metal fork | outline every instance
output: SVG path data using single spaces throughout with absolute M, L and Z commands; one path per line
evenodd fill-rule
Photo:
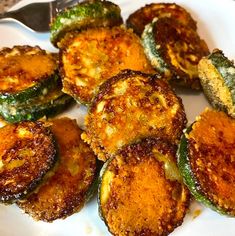
M 0 23 L 6 21 L 16 21 L 24 25 L 30 29 L 34 31 L 41 32 L 45 32 L 49 31 L 49 25 L 51 21 L 56 15 L 56 14 L 64 9 L 72 6 L 79 2 L 79 0 L 54 0 L 56 1 L 44 2 L 39 2 L 30 4 L 16 10 L 15 11 L 11 11 L 0 14 Z

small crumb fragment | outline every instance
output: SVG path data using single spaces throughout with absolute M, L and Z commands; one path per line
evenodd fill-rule
M 193 219 L 197 218 L 202 212 L 201 209 L 196 209 L 193 213 L 192 218 L 193 216 Z

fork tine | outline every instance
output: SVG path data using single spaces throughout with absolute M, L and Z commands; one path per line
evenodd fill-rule
M 56 0 L 57 6 L 57 12 L 59 12 L 65 9 L 66 8 L 71 7 L 75 5 L 81 1 L 79 0 Z

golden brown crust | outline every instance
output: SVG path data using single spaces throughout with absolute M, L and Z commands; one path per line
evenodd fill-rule
M 192 29 L 192 30 L 196 30 L 197 28 L 196 23 L 188 12 L 182 7 L 174 3 L 153 3 L 145 6 L 139 9 L 130 15 L 127 20 L 127 26 L 133 29 L 136 34 L 140 36 L 141 36 L 142 33 L 146 25 L 152 22 L 152 21 L 155 17 L 160 18 L 165 17 L 169 17 Z
M 166 138 L 175 144 L 179 138 L 186 123 L 186 118 L 181 100 L 175 94 L 166 82 L 156 76 L 158 75 L 153 76 L 134 71 L 126 70 L 107 81 L 101 87 L 92 104 L 88 115 L 85 120 L 86 130 L 82 135 L 82 139 L 89 143 L 94 152 L 97 154 L 99 159 L 105 161 L 111 155 L 115 153 L 119 148 L 132 142 L 139 138 L 154 135 Z
M 7 125 L 0 129 L 0 197 L 0 201 L 5 202 L 11 202 L 24 197 L 37 187 L 46 173 L 52 168 L 56 160 L 56 149 L 53 136 L 49 130 L 43 126 L 42 122 L 23 122 L 12 125 Z
M 235 158 L 234 160 L 235 152 L 234 146 L 235 144 L 235 120 L 229 117 L 225 113 L 211 110 L 207 110 L 201 114 L 198 120 L 193 126 L 188 138 L 189 159 L 193 175 L 197 183 L 198 188 L 210 201 L 229 214 L 235 215 Z
M 142 71 L 147 73 L 154 72 L 143 51 L 139 38 L 129 30 L 127 30 L 123 27 L 114 27 L 112 28 L 99 28 L 91 29 L 81 32 L 67 35 L 61 43 L 62 52 L 61 53 L 61 73 L 63 80 L 63 91 L 83 103 L 90 103 L 99 85 L 101 84 L 109 78 L 117 74 L 124 69 L 130 69 Z
M 81 131 L 75 121 L 68 118 L 61 118 L 49 121 L 52 123 L 51 129 L 57 141 L 60 155 L 60 161 L 56 170 L 53 176 L 48 178 L 46 182 L 38 189 L 38 191 L 32 194 L 25 200 L 17 203 L 26 213 L 27 213 L 37 220 L 41 220 L 50 222 L 59 218 L 64 218 L 80 210 L 83 206 L 87 199 L 87 192 L 91 186 L 92 182 L 94 181 L 96 169 L 96 157 L 88 146 L 80 139 Z
M 153 33 L 155 38 L 156 46 L 158 49 L 160 55 L 169 67 L 169 71 L 173 82 L 182 85 L 197 89 L 201 88 L 200 87 L 200 83 L 198 75 L 198 64 L 201 58 L 209 54 L 209 50 L 204 40 L 200 39 L 200 38 L 197 32 L 188 27 L 184 26 L 178 22 L 171 18 L 161 18 L 156 21 L 154 26 Z
M 183 184 L 176 165 L 175 158 L 175 148 L 168 143 L 155 138 L 149 138 L 137 143 L 123 148 L 108 164 L 102 176 L 102 181 L 99 188 L 100 206 L 101 213 L 111 233 L 114 235 L 125 236 L 123 235 L 138 236 L 142 235 L 151 236 L 167 235 L 174 230 L 177 226 L 181 225 L 189 204 L 189 193 L 187 189 Z
M 56 59 L 52 54 L 50 54 L 38 47 L 24 46 L 15 46 L 12 48 L 4 48 L 0 50 L 0 93 L 16 93 L 33 86 L 37 83 L 42 81 L 46 79 L 55 72 L 57 68 L 57 64 Z

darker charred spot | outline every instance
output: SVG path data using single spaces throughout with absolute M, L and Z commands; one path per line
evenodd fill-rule
M 182 23 L 182 24 L 187 25 L 194 30 L 198 29 L 196 23 L 188 12 L 182 7 L 174 3 L 150 3 L 152 4 L 148 4 L 141 8 L 136 11 L 129 16 L 126 23 L 128 27 L 133 28 L 134 32 L 138 35 L 141 36 L 145 26 L 146 25 L 151 22 L 152 22 L 153 18 L 157 17 L 159 18 L 163 16 L 164 17 L 167 15 L 175 20 Z
M 0 193 L 1 201 L 9 203 L 25 197 L 32 191 L 35 189 L 44 176 L 54 165 L 57 160 L 57 155 L 55 142 L 52 133 L 45 127 L 44 127 L 42 122 L 24 122 L 13 125 L 9 125 L 4 127 L 0 130 L 3 135 L 5 130 L 11 133 L 11 146 L 5 150 L 4 156 L 4 160 L 10 160 L 4 165 L 6 166 L 4 170 L 0 175 L 1 176 L 0 187 Z M 17 129 L 22 128 L 28 130 L 32 135 L 32 137 L 17 137 Z M 24 161 L 18 167 L 17 161 Z M 16 161 L 16 164 L 13 162 Z M 24 152 L 21 154 L 19 153 Z
M 151 78 L 151 75 L 143 73 L 139 71 L 135 71 L 127 69 L 123 70 L 118 74 L 117 75 L 112 77 L 103 83 L 99 88 L 94 98 L 90 107 L 90 112 L 94 112 L 98 103 L 103 99 L 103 97 L 111 92 L 112 92 L 113 86 L 115 84 L 119 81 L 121 80 L 124 81 L 132 77 L 142 76 L 145 78 Z
M 143 156 L 152 156 L 152 151 L 155 146 L 163 155 L 168 154 L 174 155 L 176 152 L 176 146 L 166 139 L 161 138 L 152 136 L 153 137 L 148 137 L 138 140 L 134 143 L 125 147 L 123 147 L 118 153 L 117 151 L 117 155 L 120 155 L 128 160 L 129 156 L 135 155 L 140 161 Z

